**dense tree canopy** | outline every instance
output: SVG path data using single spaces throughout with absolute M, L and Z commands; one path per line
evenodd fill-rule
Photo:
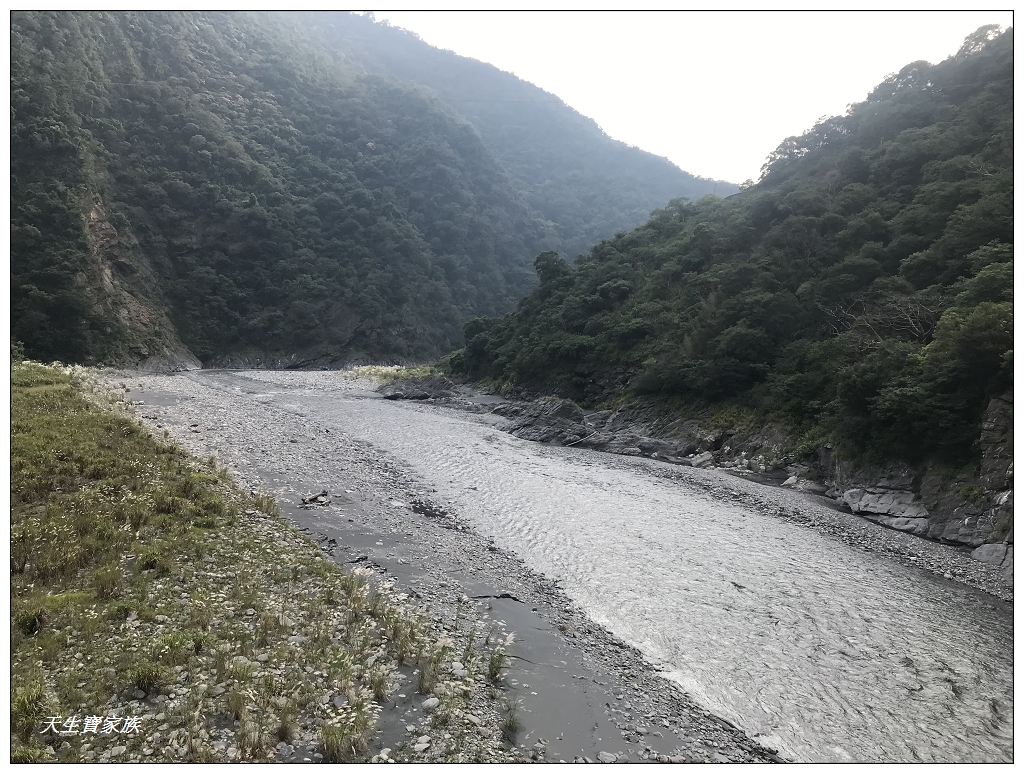
M 560 179 L 566 223 L 539 212 L 473 123 L 429 90 L 361 64 L 358 49 L 339 40 L 323 17 L 308 15 L 215 13 L 71 13 L 17 12 L 12 15 L 12 334 L 33 357 L 91 362 L 136 361 L 178 337 L 204 361 L 260 352 L 300 362 L 336 362 L 354 358 L 424 360 L 460 344 L 462 322 L 475 315 L 504 313 L 536 282 L 528 263 L 540 249 L 563 249 L 584 233 L 570 222 L 579 216 L 604 237 L 619 229 L 595 208 L 579 213 L 577 196 L 593 182 Z M 491 67 L 463 59 L 463 77 L 490 77 Z M 665 198 L 652 182 L 639 222 Z M 501 152 L 531 157 L 530 138 Z M 606 199 L 614 179 L 597 190 Z M 637 152 L 638 168 L 651 156 Z
M 317 13 L 315 23 L 327 41 L 372 70 L 426 87 L 472 123 L 483 141 L 523 193 L 526 204 L 541 215 L 546 228 L 544 248 L 572 257 L 618 231 L 631 229 L 647 221 L 651 211 L 680 196 L 698 197 L 712 192 L 725 197 L 739 190 L 735 184 L 696 177 L 681 170 L 667 160 L 609 138 L 593 120 L 580 114 L 552 94 L 495 67 L 430 46 L 410 32 L 355 14 Z
M 917 61 L 887 79 L 845 115 L 820 122 L 805 135 L 786 139 L 766 162 L 760 182 L 727 199 L 675 200 L 636 230 L 597 245 L 573 267 L 546 253 L 536 260 L 541 284 L 506 318 L 473 320 L 465 327 L 466 347 L 448 359 L 449 367 L 468 376 L 556 388 L 586 401 L 646 393 L 700 407 L 724 401 L 740 402 L 849 452 L 915 461 L 935 455 L 958 460 L 970 457 L 987 397 L 1008 387 L 1012 378 L 1013 130 L 1012 33 L 983 28 L 954 56 L 935 66 Z

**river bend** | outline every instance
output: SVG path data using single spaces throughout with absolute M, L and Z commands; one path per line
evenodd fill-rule
M 802 761 L 900 761 L 955 762 L 1012 761 L 1013 607 L 975 589 L 852 547 L 813 530 L 733 502 L 709 484 L 706 472 L 690 481 L 655 475 L 658 461 L 622 460 L 587 450 L 537 445 L 506 435 L 478 416 L 371 397 L 333 374 L 262 372 L 204 372 L 187 376 L 235 396 L 308 417 L 398 457 L 480 531 L 517 554 L 535 570 L 562 580 L 566 591 L 596 620 L 635 646 L 698 701 L 785 756 Z

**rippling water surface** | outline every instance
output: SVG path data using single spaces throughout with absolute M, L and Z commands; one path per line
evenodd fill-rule
M 786 756 L 805 761 L 1012 761 L 1012 609 L 988 595 L 848 546 L 816 532 L 712 497 L 703 489 L 650 474 L 654 461 L 625 465 L 595 452 L 537 445 L 508 436 L 479 421 L 401 403 L 281 385 L 270 374 L 199 376 L 235 390 L 265 392 L 261 399 L 302 412 L 390 452 L 410 465 L 479 528 L 540 572 L 562 579 L 566 590 L 593 618 L 636 646 L 707 707 Z

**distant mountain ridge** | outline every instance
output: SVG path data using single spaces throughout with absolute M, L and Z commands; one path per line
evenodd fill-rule
M 608 137 L 595 121 L 575 111 L 556 96 L 499 68 L 431 46 L 406 30 L 356 14 L 315 13 L 315 25 L 328 40 L 365 67 L 405 81 L 428 87 L 473 124 L 483 141 L 525 193 L 527 204 L 554 225 L 554 234 L 544 247 L 573 256 L 616 232 L 633 228 L 646 221 L 652 210 L 677 197 L 697 198 L 712 193 L 725 197 L 740 190 L 736 184 L 690 175 L 666 159 Z

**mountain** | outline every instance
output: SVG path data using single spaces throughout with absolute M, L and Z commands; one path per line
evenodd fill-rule
M 447 359 L 448 369 L 465 376 L 560 393 L 590 405 L 617 405 L 636 399 L 657 401 L 678 416 L 716 416 L 785 424 L 799 449 L 830 448 L 846 458 L 975 465 L 986 406 L 1012 387 L 1013 172 L 1013 34 L 989 27 L 974 33 L 956 55 L 936 65 L 916 61 L 882 82 L 863 102 L 782 143 L 766 163 L 759 182 L 736 196 L 672 202 L 639 228 L 598 244 L 574 266 L 552 251 L 535 260 L 540 283 L 507 317 L 474 320 L 466 324 L 466 347 Z
M 544 106 L 520 142 L 491 143 L 475 120 L 417 81 L 388 74 L 362 60 L 362 49 L 337 37 L 349 16 L 178 12 L 16 12 L 11 17 L 11 262 L 12 336 L 34 358 L 87 363 L 189 365 L 323 365 L 360 360 L 425 360 L 461 343 L 461 324 L 470 317 L 506 313 L 537 281 L 528 263 L 542 249 L 565 250 L 642 221 L 653 207 L 688 190 L 663 181 L 691 179 L 668 163 L 616 143 L 564 105 Z M 573 130 L 586 134 L 581 147 L 607 146 L 610 172 L 602 188 L 590 172 L 573 179 L 571 163 L 542 180 L 521 170 L 541 164 L 552 149 L 535 149 L 547 120 L 558 143 L 571 146 Z M 498 72 L 486 65 L 461 59 L 459 77 L 486 79 Z M 668 170 L 645 189 L 644 164 Z M 355 25 L 383 27 L 355 16 Z M 406 35 L 416 52 L 428 48 Z
M 426 44 L 413 33 L 363 15 L 335 13 L 299 14 L 321 32 L 328 43 L 372 71 L 424 86 L 473 124 L 487 148 L 492 152 L 525 195 L 526 203 L 546 220 L 551 231 L 546 248 L 573 256 L 618 231 L 634 228 L 646 221 L 652 210 L 677 197 L 697 198 L 711 192 L 724 197 L 738 191 L 738 185 L 692 176 L 665 159 L 609 138 L 593 120 L 580 114 L 552 94 L 495 67 Z

